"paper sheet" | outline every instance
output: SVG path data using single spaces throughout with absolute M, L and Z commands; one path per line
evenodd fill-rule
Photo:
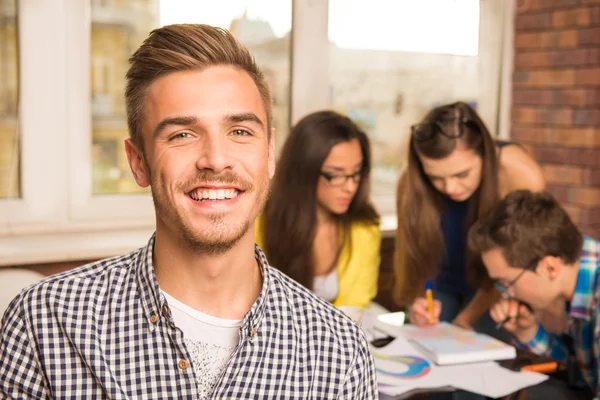
M 424 358 L 416 348 L 403 338 L 397 338 L 388 345 L 380 349 L 372 348 L 376 367 L 378 371 L 377 376 L 380 392 L 390 396 L 396 396 L 416 389 L 439 388 L 450 386 L 456 388 L 494 398 L 502 397 L 526 387 L 535 385 L 549 378 L 545 375 L 531 372 L 524 373 L 511 371 L 493 362 L 489 362 L 447 366 L 438 366 L 433 363 L 429 363 L 429 370 L 425 374 L 409 377 L 400 377 L 392 375 L 396 373 L 401 375 L 410 368 L 410 362 L 397 362 L 397 367 L 393 366 L 394 358 Z M 382 373 L 381 369 L 392 373 Z

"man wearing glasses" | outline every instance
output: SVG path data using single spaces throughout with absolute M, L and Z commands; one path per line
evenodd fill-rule
M 576 360 L 580 382 L 592 389 L 593 393 L 600 393 L 598 370 L 599 349 L 596 338 L 600 335 L 600 320 L 598 316 L 600 289 L 600 243 L 592 238 L 582 236 L 567 214 L 550 194 L 525 191 L 515 191 L 502 200 L 490 214 L 473 225 L 469 233 L 469 245 L 472 250 L 480 254 L 490 276 L 503 296 L 490 310 L 491 317 L 515 336 L 522 348 L 566 362 L 572 355 Z M 560 332 L 552 333 L 540 324 L 536 316 L 552 311 L 556 319 L 560 318 L 555 311 L 556 304 L 560 304 L 561 315 L 566 315 L 566 324 Z

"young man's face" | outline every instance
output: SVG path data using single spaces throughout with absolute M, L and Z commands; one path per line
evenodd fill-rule
M 504 295 L 508 297 L 512 297 L 530 305 L 533 309 L 542 310 L 551 306 L 561 293 L 560 270 L 561 266 L 554 265 L 550 266 L 549 262 L 554 264 L 556 260 L 549 257 L 543 259 L 524 269 L 525 266 L 513 267 L 508 264 L 502 252 L 499 248 L 495 248 L 483 253 L 482 254 L 482 259 L 490 277 L 497 283 L 496 287 L 504 288 Z
M 164 230 L 165 234 L 178 235 L 190 246 L 214 253 L 226 251 L 248 232 L 261 210 L 267 197 L 269 180 L 274 172 L 274 138 L 269 139 L 266 112 L 259 92 L 252 78 L 244 71 L 228 66 L 213 66 L 206 69 L 172 73 L 155 80 L 148 89 L 143 124 L 145 162 L 131 144 L 127 144 L 129 161 L 137 183 L 141 186 L 151 185 L 157 216 L 157 232 Z

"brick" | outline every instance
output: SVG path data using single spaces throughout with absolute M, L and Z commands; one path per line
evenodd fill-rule
M 526 71 L 518 71 L 518 70 L 513 73 L 513 82 L 516 84 L 526 84 L 529 78 L 529 73 Z
M 600 105 L 600 89 L 595 89 L 591 90 L 587 90 L 586 93 L 586 105 Z
M 600 188 L 569 187 L 567 190 L 567 202 L 585 206 L 596 206 L 600 205 Z
M 516 19 L 516 27 L 517 31 L 533 30 L 546 29 L 552 26 L 552 13 L 538 13 L 540 14 L 518 15 Z
M 591 207 L 593 208 L 582 207 L 580 210 L 580 223 L 587 225 L 600 225 L 600 207 Z
M 559 129 L 556 133 L 556 143 L 574 147 L 583 147 L 587 148 L 600 147 L 600 129 L 590 128 L 579 129 L 573 128 L 566 129 Z
M 587 186 L 600 186 L 600 169 L 592 168 L 583 168 L 582 171 L 582 185 Z
M 582 66 L 591 65 L 597 65 L 600 58 L 600 49 L 596 48 L 581 48 L 583 49 L 567 50 L 562 50 L 545 53 L 546 58 L 540 57 L 538 63 L 544 61 L 548 62 L 546 66 L 557 67 Z
M 515 5 L 517 14 L 521 14 L 543 10 L 558 8 L 564 8 L 576 5 L 578 4 L 580 0 L 517 0 Z M 585 2 L 589 2 L 600 1 L 600 0 L 582 0 Z
M 553 104 L 554 97 L 553 92 L 549 90 L 537 89 L 524 89 L 520 90 L 514 90 L 513 95 L 513 105 L 549 105 Z
M 569 163 L 570 149 L 563 147 L 541 146 L 532 146 L 532 150 L 531 152 L 536 160 L 540 163 Z
M 514 81 L 515 86 L 544 87 L 548 88 L 555 87 L 569 87 L 574 85 L 575 81 L 575 70 L 569 69 L 563 70 L 536 70 L 527 72 L 527 78 L 523 81 Z
M 600 6 L 596 6 L 598 7 L 593 7 L 590 11 L 590 17 L 591 23 L 592 25 L 596 25 L 600 24 Z
M 593 125 L 597 126 L 600 125 L 600 111 L 596 108 L 592 108 L 590 109 L 575 109 L 573 117 L 573 124 L 578 126 L 585 125 Z
M 517 107 L 515 110 L 515 122 L 527 124 L 550 125 L 570 125 L 573 120 L 574 111 L 570 108 L 552 108 L 530 107 Z
M 590 4 L 600 4 L 600 0 L 581 0 L 583 4 L 589 5 Z
M 590 9 L 586 8 L 578 8 L 574 9 L 557 11 L 553 12 L 551 18 L 552 22 L 552 26 L 556 28 L 575 27 L 579 27 L 588 26 L 591 21 Z
M 529 49 L 540 49 L 563 48 L 574 48 L 577 44 L 579 35 L 577 30 L 561 30 L 559 31 L 551 31 L 530 33 L 532 32 L 518 33 L 515 36 L 515 48 L 524 50 Z
M 571 166 L 565 165 L 557 165 L 545 164 L 547 165 L 542 165 L 542 169 L 547 182 L 553 184 L 565 184 L 580 185 L 582 180 L 582 168 L 578 167 Z
M 579 107 L 600 105 L 600 89 L 550 89 L 536 88 L 532 89 L 528 88 L 516 88 L 513 92 L 513 105 L 517 105 L 562 106 L 579 106 Z
M 571 219 L 573 223 L 578 224 L 580 223 L 581 219 L 581 207 L 567 204 L 563 204 L 562 207 L 567 213 Z
M 556 199 L 558 201 L 562 203 L 566 202 L 568 198 L 568 189 L 567 185 L 559 184 L 547 184 L 546 187 L 547 191 L 551 193 Z
M 565 89 L 559 90 L 552 91 L 552 105 L 569 105 L 582 106 L 587 104 L 587 91 L 583 89 Z
M 569 148 L 565 148 L 567 155 L 567 163 L 574 165 L 593 167 L 600 168 L 600 149 L 591 149 Z
M 581 29 L 578 33 L 578 41 L 580 45 L 600 44 L 600 27 L 595 27 L 593 28 Z
M 525 68 L 546 67 L 550 66 L 549 56 L 549 52 L 532 52 L 520 53 L 516 52 L 514 63 L 516 68 Z
M 578 30 L 566 30 L 562 31 L 558 31 L 546 32 L 540 34 L 539 46 L 542 48 L 571 48 L 576 46 L 578 42 Z
M 596 86 L 600 86 L 600 68 L 592 68 L 586 69 L 578 70 L 575 75 L 575 81 L 576 85 Z

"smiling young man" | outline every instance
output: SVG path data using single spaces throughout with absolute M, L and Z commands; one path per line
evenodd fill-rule
M 154 31 L 131 58 L 127 77 L 126 100 L 130 138 L 124 143 L 133 175 L 140 187 L 151 187 L 156 213 L 156 233 L 142 249 L 123 256 L 101 261 L 51 278 L 21 293 L 10 305 L 0 332 L 0 393 L 2 398 L 149 398 L 206 399 L 210 398 L 369 399 L 377 397 L 374 367 L 363 333 L 348 317 L 268 265 L 262 252 L 254 243 L 254 221 L 264 206 L 274 166 L 271 96 L 265 78 L 246 49 L 224 30 L 204 25 L 170 25 Z
M 600 291 L 600 243 L 588 237 L 583 237 L 567 214 L 550 194 L 525 191 L 517 191 L 510 194 L 497 205 L 490 215 L 477 222 L 469 231 L 469 244 L 474 251 L 479 252 L 490 276 L 503 296 L 490 310 L 492 318 L 513 334 L 524 348 L 561 360 L 566 361 L 571 353 L 575 356 L 581 377 L 593 392 L 600 393 L 598 364 L 600 353 L 597 339 L 600 335 L 599 303 Z M 547 330 L 535 318 L 550 313 L 555 323 L 553 329 Z

